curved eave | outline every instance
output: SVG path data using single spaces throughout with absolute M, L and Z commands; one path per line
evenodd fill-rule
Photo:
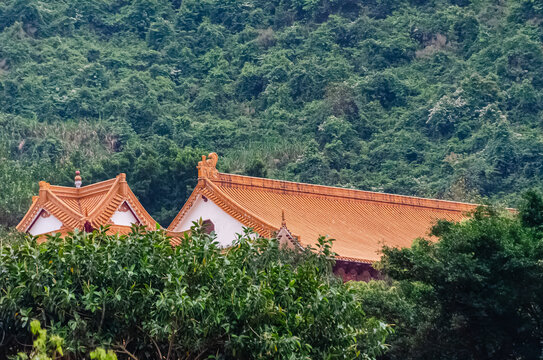
M 335 258 L 335 260 L 338 260 L 348 262 L 358 263 L 369 264 L 371 265 L 377 261 L 379 260 L 360 259 L 351 257 L 346 257 L 338 255 Z
M 174 232 L 175 228 L 181 221 L 194 204 L 199 195 L 205 196 L 209 199 L 222 210 L 238 221 L 244 226 L 252 229 L 262 236 L 267 237 L 271 237 L 278 231 L 280 227 L 267 222 L 255 214 L 244 208 L 228 195 L 220 190 L 212 181 L 206 178 L 201 178 L 190 196 L 178 214 L 167 229 L 170 232 Z M 299 239 L 299 236 L 292 234 L 295 238 Z
M 29 209 L 22 219 L 21 220 L 16 227 L 17 230 L 21 232 L 27 232 L 30 226 L 38 215 L 40 210 L 43 208 L 39 206 L 39 201 L 36 197 L 36 199 L 34 199 Z
M 150 230 L 154 230 L 157 223 L 141 204 L 135 195 L 129 187 L 127 187 L 127 197 L 126 195 L 127 200 L 132 207 L 132 208 L 136 213 L 136 215 L 142 224 L 143 225 L 147 226 Z

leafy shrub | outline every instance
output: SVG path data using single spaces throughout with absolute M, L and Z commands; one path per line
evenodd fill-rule
M 63 358 L 64 354 L 62 347 L 64 340 L 63 338 L 57 335 L 48 335 L 47 330 L 41 328 L 41 323 L 37 320 L 32 320 L 30 323 L 30 327 L 32 334 L 36 336 L 35 340 L 33 342 L 32 348 L 29 353 L 21 352 L 13 359 L 18 360 L 55 360 Z M 102 348 L 98 348 L 95 350 L 90 352 L 90 359 L 103 360 L 117 360 L 117 357 L 111 349 L 107 351 Z
M 442 221 L 437 223 L 431 234 L 440 238 L 436 243 L 423 239 L 416 240 L 411 248 L 401 249 L 386 248 L 380 265 L 384 273 L 396 280 L 392 288 L 371 287 L 369 293 L 380 294 L 383 300 L 380 304 L 371 296 L 366 293 L 359 295 L 370 314 L 398 324 L 397 337 L 392 339 L 391 352 L 386 356 L 395 359 L 535 359 L 541 355 L 541 329 L 538 324 L 543 320 L 543 313 L 539 305 L 543 296 L 541 260 L 543 253 L 542 239 L 542 199 L 540 194 L 533 192 L 526 195 L 520 214 L 514 214 L 489 207 L 482 207 L 475 211 L 471 219 L 457 223 Z
M 33 348 L 29 355 L 20 352 L 17 356 L 18 359 L 23 360 L 27 359 L 46 360 L 56 359 L 57 355 L 63 357 L 63 352 L 62 348 L 63 340 L 61 337 L 55 335 L 49 336 L 47 334 L 47 330 L 41 328 L 40 322 L 38 320 L 34 320 L 30 323 L 31 333 L 37 336 L 33 343 Z
M 365 315 L 353 292 L 332 275 L 330 243 L 321 238 L 318 249 L 295 252 L 281 249 L 276 240 L 256 238 L 248 232 L 236 239 L 231 248 L 222 250 L 212 236 L 196 225 L 177 247 L 171 247 L 169 238 L 161 231 L 147 232 L 137 227 L 127 236 L 108 236 L 102 229 L 91 234 L 76 233 L 65 238 L 50 237 L 41 246 L 33 239 L 5 244 L 0 251 L 0 321 L 7 336 L 0 346 L 0 356 L 20 351 L 20 345 L 29 342 L 27 327 L 31 318 L 38 318 L 55 334 L 64 338 L 63 350 L 81 358 L 98 346 L 110 348 L 125 356 L 147 359 L 183 357 L 189 359 L 212 357 L 220 359 L 293 358 L 299 359 L 352 358 L 373 359 L 384 350 L 388 327 L 381 322 Z

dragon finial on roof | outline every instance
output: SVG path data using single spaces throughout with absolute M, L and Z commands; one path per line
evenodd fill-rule
M 202 155 L 202 160 L 199 162 L 197 167 L 198 171 L 198 178 L 208 178 L 212 179 L 218 176 L 218 171 L 216 165 L 218 160 L 218 156 L 215 152 L 211 152 L 208 156 Z

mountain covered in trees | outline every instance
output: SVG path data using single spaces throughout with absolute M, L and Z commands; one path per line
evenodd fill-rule
M 122 171 L 147 210 L 166 227 L 195 185 L 198 156 L 213 150 L 220 154 L 220 171 L 395 193 L 467 201 L 495 200 L 515 207 L 522 190 L 543 185 L 543 153 L 543 0 L 226 0 L 7 0 L 0 2 L 0 224 L 14 226 L 27 209 L 41 179 L 60 185 L 72 185 L 74 170 L 81 169 L 85 184 L 110 178 Z

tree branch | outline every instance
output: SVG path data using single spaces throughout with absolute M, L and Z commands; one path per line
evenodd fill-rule
M 155 347 L 158 353 L 159 357 L 160 360 L 164 359 L 164 358 L 158 345 L 152 337 L 144 331 L 144 329 L 137 325 L 135 326 L 145 335 L 149 338 Z
M 174 331 L 171 336 L 170 339 L 166 360 L 169 360 L 170 358 L 173 345 L 173 344 L 175 337 L 175 331 Z
M 102 312 L 101 316 L 100 325 L 99 323 L 98 333 L 100 332 L 103 324 L 105 315 L 106 307 L 105 299 L 104 298 Z
M 136 356 L 129 351 L 127 349 L 125 345 L 124 344 L 120 344 L 115 346 L 117 348 L 122 352 L 128 355 L 131 359 L 135 360 L 139 360 Z

